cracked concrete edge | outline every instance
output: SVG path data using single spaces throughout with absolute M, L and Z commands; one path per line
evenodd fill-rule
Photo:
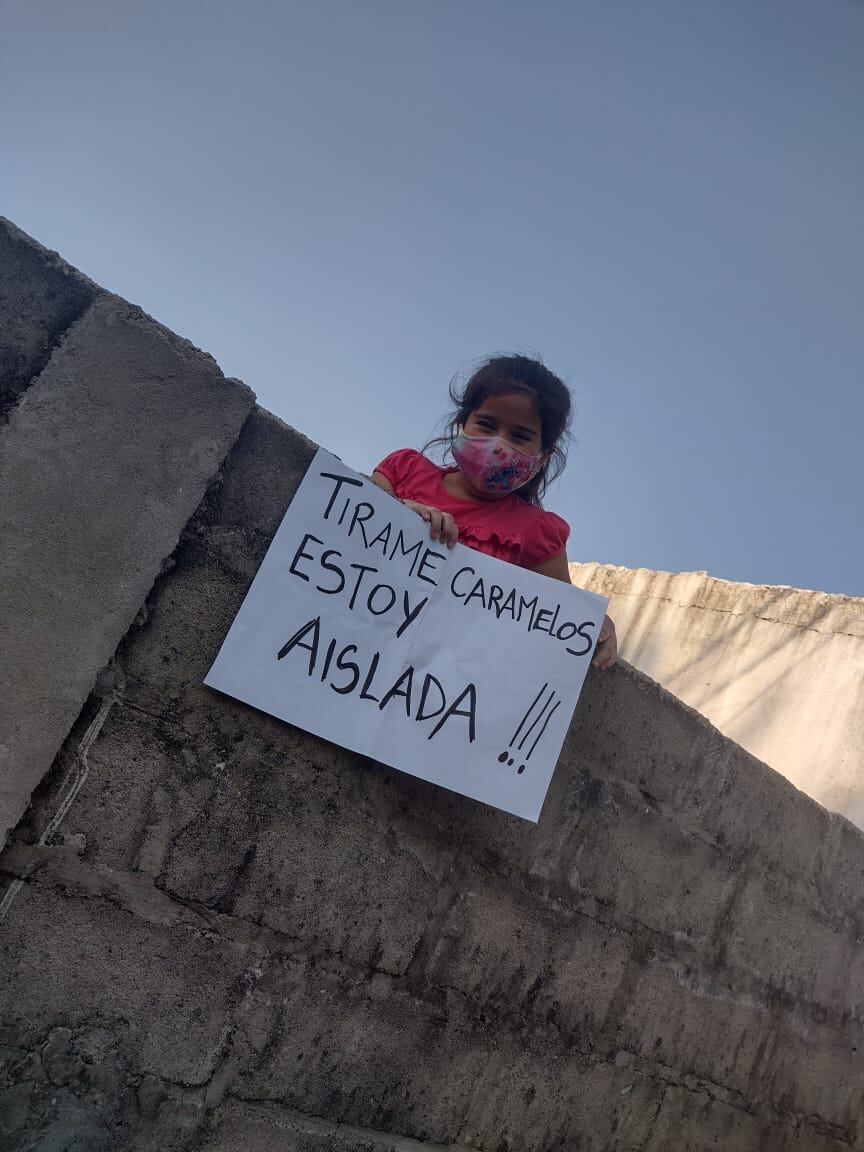
M 88 287 L 93 291 L 94 295 L 105 290 L 98 284 L 79 270 L 70 264 L 56 251 L 42 244 L 10 220 L 4 216 L 0 215 L 0 232 L 7 234 L 11 241 L 31 249 L 34 253 L 46 267 L 54 269 Z
M 55 252 L 47 249 L 8 220 L 0 215 L 0 426 L 34 378 L 41 372 L 64 333 L 104 290 L 65 261 Z
M 646 594 L 639 592 L 613 592 L 617 600 L 649 601 L 668 605 L 674 608 L 711 613 L 738 618 L 747 618 L 799 631 L 809 631 L 821 636 L 844 636 L 860 639 L 864 638 L 864 632 L 846 631 L 839 629 L 821 629 L 800 621 L 788 621 L 779 616 L 761 615 L 757 612 L 745 610 L 737 611 L 715 605 L 696 603 L 676 600 L 670 597 Z M 845 598 L 852 602 L 864 619 L 864 601 Z M 571 565 L 571 569 L 576 569 L 578 565 Z
M 118 297 L 105 293 L 96 297 L 55 348 L 44 370 L 24 393 L 3 430 L 0 460 L 0 645 L 6 654 L 0 707 L 0 845 L 16 824 L 80 711 L 96 679 L 128 629 L 238 437 L 254 405 L 254 393 L 242 382 L 224 377 L 214 359 Z
M 575 583 L 585 582 L 585 586 L 609 596 L 634 598 L 655 601 L 683 609 L 699 609 L 725 615 L 752 615 L 767 622 L 829 635 L 839 634 L 864 638 L 864 598 L 781 585 L 766 585 L 722 579 L 703 571 L 671 572 L 622 566 L 591 561 L 571 561 L 569 567 Z M 853 621 L 853 630 L 847 631 L 841 626 L 816 629 L 811 622 L 813 617 Z M 737 611 L 725 606 L 729 598 L 746 596 L 754 606 L 753 610 Z M 776 610 L 769 614 L 760 614 L 758 606 L 763 599 Z

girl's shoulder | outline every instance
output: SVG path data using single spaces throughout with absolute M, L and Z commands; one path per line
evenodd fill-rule
M 441 478 L 444 474 L 444 469 L 440 468 L 415 448 L 399 448 L 384 458 L 376 467 L 376 471 L 390 481 L 397 496 L 402 500 L 417 500 L 421 503 L 430 503 L 434 506 L 441 496 Z
M 526 567 L 535 567 L 565 551 L 570 532 L 570 527 L 566 520 L 557 514 L 519 499 L 516 505 L 511 506 L 511 514 L 514 513 L 514 527 L 517 522 L 523 541 L 521 564 Z
M 389 454 L 376 466 L 375 470 L 390 478 L 390 473 L 401 474 L 416 470 L 440 472 L 441 470 L 421 452 L 415 449 L 399 449 Z

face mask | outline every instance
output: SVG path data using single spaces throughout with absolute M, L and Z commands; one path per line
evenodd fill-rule
M 460 430 L 453 445 L 453 455 L 460 469 L 471 484 L 482 491 L 505 493 L 514 491 L 532 479 L 542 467 L 542 453 L 530 455 L 521 451 L 502 438 L 495 436 L 469 436 Z

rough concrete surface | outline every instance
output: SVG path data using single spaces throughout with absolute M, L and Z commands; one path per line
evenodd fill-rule
M 0 738 L 0 843 L 24 812 L 32 790 L 53 759 L 101 670 L 135 617 L 164 560 L 172 554 L 180 534 L 237 435 L 254 399 L 248 389 L 224 378 L 213 360 L 116 297 L 102 294 L 67 332 L 39 377 L 27 389 L 0 434 Z
M 17 1124 L 9 1149 L 61 1147 L 83 1125 L 92 1149 L 330 1149 L 407 1152 L 415 1148 L 680 1152 L 702 1149 L 835 1152 L 862 1144 L 863 838 L 842 818 L 830 815 L 655 684 L 626 666 L 589 679 L 538 827 L 343 751 L 202 687 L 202 680 L 314 448 L 268 414 L 255 409 L 207 500 L 115 657 L 115 687 L 106 702 L 90 701 L 1 862 L 8 877 L 27 876 L 3 929 L 5 1084 L 0 1102 Z M 87 753 L 89 777 L 53 846 L 34 848 L 88 729 L 100 713 L 105 721 Z M 90 1083 L 97 1063 L 106 1088 Z
M 623 657 L 710 719 L 718 728 L 828 808 L 864 827 L 864 599 L 783 587 L 753 585 L 716 579 L 704 573 L 669 573 L 586 563 L 570 565 L 573 583 L 609 597 Z
M 537 826 L 334 747 L 204 687 L 202 681 L 315 449 L 311 442 L 255 407 L 156 583 L 136 583 L 118 560 L 117 585 L 146 603 L 115 648 L 88 606 L 112 593 L 106 565 L 97 576 L 71 562 L 50 618 L 85 653 L 108 648 L 112 667 L 82 708 L 0 859 L 0 1152 L 422 1152 L 847 1152 L 864 1147 L 864 835 L 841 817 L 828 813 L 658 685 L 624 663 L 608 674 L 590 673 Z M 100 409 L 142 403 L 156 428 L 164 404 L 177 422 L 161 353 L 150 360 L 149 400 L 135 400 L 138 376 L 116 378 L 126 400 L 81 395 L 62 427 L 34 383 L 15 412 L 40 450 L 78 461 L 85 492 L 93 492 L 92 436 Z M 99 537 L 103 503 L 76 506 L 71 484 L 50 486 L 31 468 L 45 520 L 79 513 L 81 531 Z M 130 449 L 120 507 L 147 536 L 148 516 L 133 499 L 134 477 L 152 475 Z M 59 692 L 78 667 L 61 652 L 43 671 Z M 46 588 L 58 559 L 43 547 L 36 570 Z M 28 675 L 21 646 L 9 649 L 23 681 Z M 15 540 L 28 540 L 32 517 L 14 523 Z M 168 450 L 159 461 L 178 485 Z M 117 337 L 107 320 L 98 341 Z M 18 696 L 27 705 L 41 679 Z
M 82 315 L 101 289 L 63 261 L 58 255 L 43 248 L 6 219 L 0 216 L 0 423 L 31 381 L 44 367 L 56 343 L 69 326 Z

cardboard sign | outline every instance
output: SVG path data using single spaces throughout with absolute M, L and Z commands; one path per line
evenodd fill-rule
M 326 739 L 408 773 L 536 822 L 595 646 L 607 603 L 604 598 L 503 562 L 458 544 L 452 550 L 431 539 L 424 520 L 320 448 L 284 518 L 204 683 L 209 686 Z

